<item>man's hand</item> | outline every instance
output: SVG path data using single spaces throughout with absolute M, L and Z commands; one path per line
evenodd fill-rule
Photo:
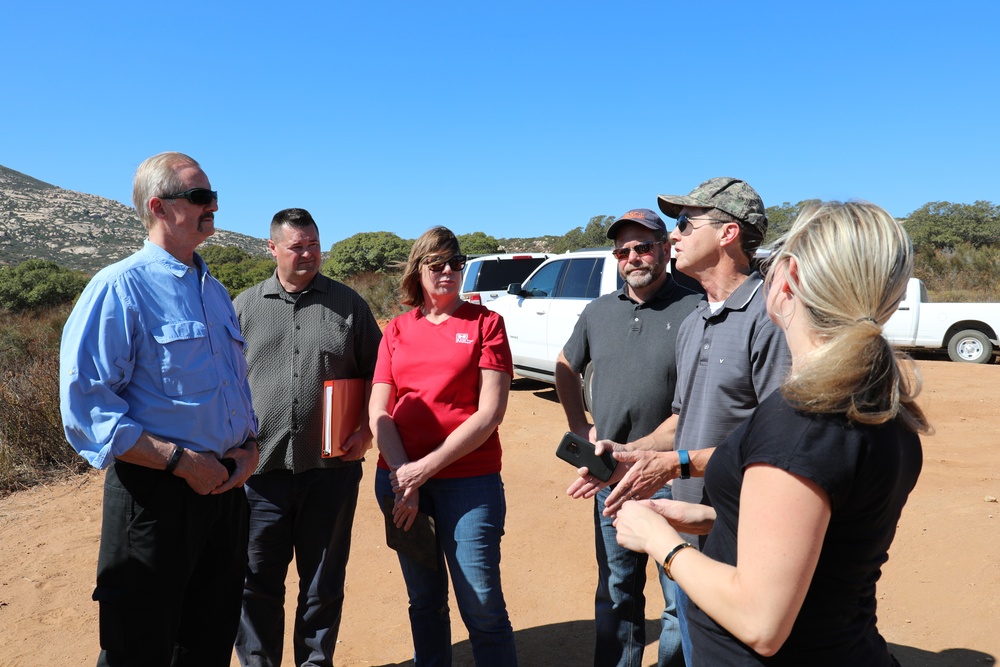
M 364 428 L 350 435 L 341 448 L 343 455 L 340 457 L 345 461 L 353 461 L 360 460 L 371 449 L 373 442 L 373 437 L 371 433 L 368 429 Z
M 577 470 L 579 477 L 567 488 L 567 494 L 575 499 L 590 498 L 597 494 L 600 490 L 619 481 L 626 473 L 628 466 L 619 463 L 609 480 L 604 483 L 591 475 L 587 467 L 582 467 Z M 624 446 L 609 440 L 595 441 L 595 454 L 600 455 L 607 451 L 618 451 Z
M 241 446 L 229 448 L 223 455 L 222 459 L 233 459 L 236 463 L 236 468 L 226 481 L 210 492 L 213 494 L 220 494 L 243 485 L 248 478 L 255 472 L 259 459 L 258 445 L 256 440 L 249 440 Z
M 174 474 L 184 479 L 191 489 L 200 495 L 207 495 L 214 492 L 229 481 L 228 471 L 213 453 L 196 452 L 185 448 Z
M 619 469 L 627 466 L 627 472 L 607 499 L 603 513 L 606 516 L 614 516 L 627 500 L 650 498 L 669 481 L 679 476 L 680 470 L 677 452 L 629 451 L 617 451 L 613 454 L 619 462 Z

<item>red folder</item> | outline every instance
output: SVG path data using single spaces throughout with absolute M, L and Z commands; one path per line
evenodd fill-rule
M 337 457 L 344 455 L 341 448 L 351 434 L 359 430 L 366 385 L 366 380 L 361 378 L 339 379 L 324 382 L 323 409 L 324 420 L 323 427 L 322 458 Z

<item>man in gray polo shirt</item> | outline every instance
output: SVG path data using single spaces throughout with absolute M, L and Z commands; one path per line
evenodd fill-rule
M 616 455 L 632 465 L 609 497 L 604 511 L 612 515 L 629 498 L 649 498 L 661 484 L 673 478 L 673 499 L 699 503 L 702 497 L 704 467 L 715 447 L 752 413 L 762 399 L 780 386 L 792 364 L 785 340 L 766 312 L 762 276 L 752 268 L 752 259 L 767 231 L 765 206 L 756 191 L 742 180 L 726 177 L 708 179 L 688 195 L 659 195 L 658 202 L 662 212 L 678 221 L 670 236 L 676 257 L 676 268 L 699 281 L 707 295 L 681 327 L 677 341 L 678 377 L 672 416 L 646 437 L 627 443 L 626 450 L 656 450 L 652 452 L 632 451 Z
M 556 387 L 571 430 L 589 440 L 607 439 L 625 443 L 648 434 L 669 416 L 676 375 L 674 351 L 678 328 L 700 300 L 700 296 L 676 284 L 667 270 L 666 228 L 660 216 L 648 209 L 633 209 L 610 225 L 607 236 L 614 240 L 619 272 L 625 283 L 620 291 L 597 298 L 585 308 L 558 360 L 555 373 Z M 618 546 L 612 520 L 601 512 L 610 489 L 601 489 L 596 498 L 594 516 L 599 579 L 595 600 L 596 640 L 594 666 L 641 666 L 645 639 L 645 586 L 647 557 Z M 662 615 L 658 662 L 659 667 L 683 665 L 673 586 L 661 572 L 660 577 L 666 605 Z M 593 365 L 593 426 L 588 421 L 583 407 L 580 375 L 589 363 Z M 670 498 L 670 486 L 663 486 L 654 497 Z
M 345 574 L 360 480 L 362 458 L 373 442 L 367 419 L 367 394 L 359 412 L 361 429 L 350 436 L 333 458 L 322 458 L 323 382 L 330 379 L 366 378 L 369 392 L 381 334 L 367 303 L 351 289 L 319 273 L 321 257 L 318 228 L 308 211 L 288 208 L 276 214 L 271 222 L 269 248 L 277 263 L 275 275 L 235 297 L 234 304 L 246 342 L 249 383 L 259 422 L 260 460 L 255 474 L 245 483 L 250 510 L 249 558 L 236 651 L 242 665 L 278 667 L 282 662 L 285 576 L 293 551 L 300 580 L 293 638 L 294 665 L 332 665 L 343 605 Z
M 701 503 L 703 486 L 701 476 L 714 448 L 773 391 L 779 388 L 792 362 L 783 336 L 767 315 L 762 276 L 752 269 L 752 257 L 766 234 L 767 222 L 765 207 L 757 192 L 741 179 L 724 177 L 708 179 L 687 195 L 659 195 L 659 209 L 678 222 L 670 237 L 674 247 L 677 269 L 698 280 L 707 295 L 681 327 L 677 341 L 678 378 L 673 405 L 673 415 L 649 435 L 628 443 L 615 457 L 631 465 L 605 503 L 604 514 L 613 515 L 626 500 L 649 498 L 667 481 L 673 479 L 673 499 Z M 684 655 L 691 655 L 684 618 L 685 594 L 676 587 Z M 594 482 L 583 478 L 569 490 L 582 494 Z M 698 544 L 693 535 L 682 535 L 686 540 Z

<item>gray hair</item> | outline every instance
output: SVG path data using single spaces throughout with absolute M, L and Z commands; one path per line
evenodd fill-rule
M 183 166 L 201 167 L 196 160 L 186 155 L 178 152 L 165 152 L 150 157 L 140 164 L 135 174 L 133 185 L 133 202 L 138 216 L 147 230 L 151 229 L 156 220 L 149 207 L 149 200 L 154 197 L 176 193 L 183 189 L 183 182 L 177 174 L 177 168 Z

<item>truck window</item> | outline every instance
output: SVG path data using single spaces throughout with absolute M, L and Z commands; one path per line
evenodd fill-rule
M 541 267 L 521 289 L 530 297 L 541 298 L 553 296 L 561 274 L 567 263 L 566 261 L 556 261 Z
M 467 264 L 467 269 L 464 278 L 462 288 L 462 292 L 469 292 L 476 291 L 475 287 L 478 276 L 483 263 L 481 262 L 472 262 Z
M 599 290 L 601 271 L 598 258 L 582 258 L 570 260 L 569 265 L 559 296 L 565 298 L 596 298 L 599 294 Z M 596 274 L 596 282 L 593 281 Z
M 472 283 L 477 291 L 504 290 L 511 284 L 521 282 L 540 264 L 544 261 L 545 257 L 526 257 L 524 258 L 506 258 L 498 260 L 490 260 L 476 263 L 480 266 L 478 283 Z M 466 291 L 474 291 L 467 283 Z

